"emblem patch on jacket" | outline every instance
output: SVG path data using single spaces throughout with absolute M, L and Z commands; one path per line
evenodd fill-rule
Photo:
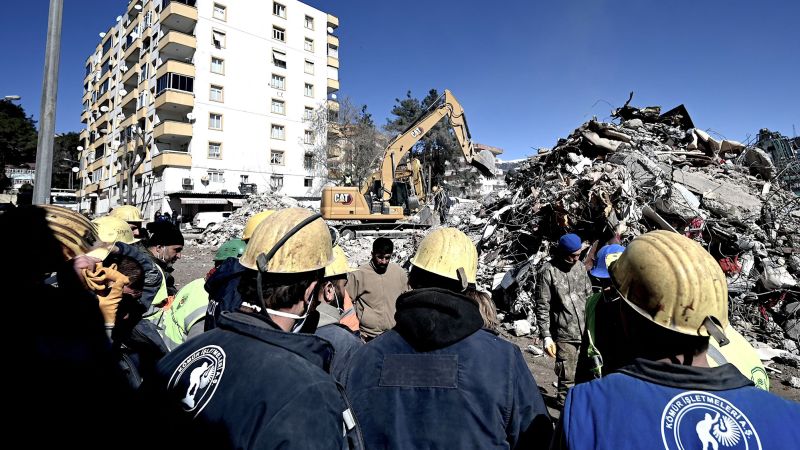
M 176 392 L 181 396 L 181 403 L 184 411 L 196 417 L 208 403 L 214 395 L 224 371 L 226 354 L 221 347 L 210 345 L 197 350 L 184 359 L 178 366 L 171 376 L 168 383 L 168 390 Z
M 661 419 L 661 432 L 665 449 L 670 450 L 701 448 L 705 450 L 738 449 L 762 449 L 760 439 L 750 420 L 735 406 L 725 399 L 703 391 L 688 391 L 673 397 L 664 409 Z

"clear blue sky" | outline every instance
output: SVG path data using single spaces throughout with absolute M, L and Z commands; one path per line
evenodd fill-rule
M 590 117 L 607 118 L 611 107 L 622 105 L 631 89 L 636 92 L 633 105 L 661 105 L 667 109 L 684 102 L 697 125 L 731 139 L 744 140 L 764 126 L 793 136 L 792 124 L 800 129 L 800 42 L 797 26 L 800 8 L 799 1 L 745 1 L 568 0 L 491 2 L 460 0 L 435 1 L 321 0 L 306 2 L 340 17 L 341 97 L 350 96 L 355 103 L 366 103 L 378 124 L 384 124 L 395 99 L 409 91 L 421 98 L 429 88 L 450 88 L 465 107 L 474 140 L 506 149 L 506 160 L 531 154 L 531 148 L 549 147 Z M 0 38 L 4 67 L 0 74 L 0 96 L 21 95 L 24 108 L 38 119 L 48 0 L 7 2 Z M 126 6 L 126 0 L 65 0 L 56 131 L 79 130 L 84 61 L 99 40 L 98 33 L 107 29 Z M 232 8 L 238 0 L 227 0 Z

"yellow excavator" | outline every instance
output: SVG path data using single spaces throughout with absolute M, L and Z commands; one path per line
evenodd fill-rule
M 494 156 L 488 151 L 477 152 L 472 143 L 463 108 L 450 91 L 446 89 L 424 114 L 388 144 L 380 167 L 360 188 L 352 186 L 330 186 L 323 188 L 321 200 L 321 214 L 325 220 L 334 221 L 342 220 L 358 222 L 365 226 L 359 226 L 352 224 L 340 227 L 345 236 L 360 230 L 384 228 L 379 224 L 390 224 L 407 219 L 407 213 L 419 208 L 419 201 L 426 202 L 422 172 L 419 161 L 411 157 L 405 168 L 398 167 L 405 156 L 410 152 L 414 145 L 442 119 L 447 118 L 453 130 L 466 161 L 486 177 L 494 177 Z M 408 223 L 408 227 L 419 227 L 428 226 L 417 223 Z M 403 228 L 393 224 L 393 228 Z M 395 183 L 402 179 L 404 183 Z

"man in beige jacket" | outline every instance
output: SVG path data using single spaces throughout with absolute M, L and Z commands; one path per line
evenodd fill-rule
M 384 237 L 379 237 L 373 242 L 372 257 L 369 263 L 361 266 L 355 271 L 348 274 L 347 290 L 355 305 L 358 318 L 360 322 L 360 330 L 362 338 L 366 341 L 373 339 L 385 331 L 392 329 L 395 325 L 395 303 L 398 296 L 408 290 L 408 285 L 407 273 L 399 265 L 390 262 L 394 249 L 392 241 Z

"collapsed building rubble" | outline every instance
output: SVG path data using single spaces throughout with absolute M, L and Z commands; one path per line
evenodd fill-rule
M 242 232 L 248 219 L 253 215 L 264 210 L 275 210 L 279 209 L 299 206 L 299 202 L 287 196 L 277 194 L 265 193 L 250 195 L 247 199 L 243 206 L 234 211 L 226 220 L 211 227 L 203 232 L 201 236 L 195 239 L 194 243 L 202 247 L 217 247 L 231 239 L 236 239 L 242 237 Z
M 479 282 L 492 288 L 499 307 L 509 312 L 508 319 L 528 318 L 534 327 L 532 294 L 538 270 L 561 234 L 573 231 L 592 244 L 585 262 L 589 268 L 596 250 L 614 238 L 626 244 L 636 236 L 656 228 L 682 233 L 698 242 L 716 258 L 728 278 L 731 323 L 750 339 L 797 354 L 800 341 L 800 290 L 797 285 L 800 272 L 800 198 L 773 183 L 776 173 L 769 156 L 763 150 L 730 140 L 717 140 L 696 127 L 682 105 L 662 115 L 659 107 L 635 108 L 628 103 L 613 112 L 614 124 L 590 119 L 550 150 L 535 155 L 507 174 L 508 189 L 484 199 L 479 212 L 462 218 L 455 225 L 473 234 L 481 252 Z M 478 232 L 473 226 L 482 224 Z

